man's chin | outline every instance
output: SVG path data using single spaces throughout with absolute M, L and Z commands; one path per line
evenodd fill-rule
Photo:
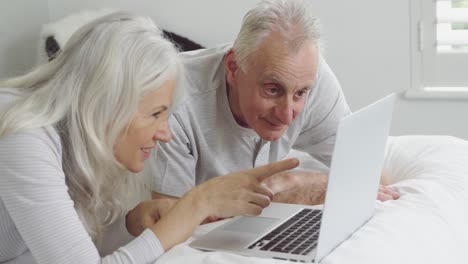
M 281 138 L 284 134 L 286 130 L 282 131 L 265 131 L 257 132 L 257 133 L 263 140 L 270 141 L 275 141 Z

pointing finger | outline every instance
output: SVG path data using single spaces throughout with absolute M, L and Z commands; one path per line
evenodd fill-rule
M 262 166 L 252 169 L 246 171 L 247 174 L 251 175 L 256 177 L 258 181 L 262 181 L 266 178 L 280 172 L 292 169 L 298 166 L 299 164 L 299 160 L 295 158 L 275 162 Z

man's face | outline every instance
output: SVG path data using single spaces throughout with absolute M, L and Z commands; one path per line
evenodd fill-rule
M 278 139 L 285 133 L 289 126 L 302 110 L 308 93 L 315 82 L 318 60 L 318 48 L 306 41 L 298 48 L 292 51 L 281 37 L 271 36 L 264 41 L 246 68 L 245 72 L 238 67 L 228 80 L 230 88 L 229 93 L 229 98 L 231 109 L 236 120 L 242 126 L 254 129 L 257 134 L 264 140 L 273 141 Z

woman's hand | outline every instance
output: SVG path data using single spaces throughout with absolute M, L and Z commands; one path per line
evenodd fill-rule
M 266 187 L 254 176 L 250 175 L 248 171 L 233 173 L 225 176 L 214 178 L 194 188 L 190 195 L 182 199 L 190 199 L 197 204 L 197 207 L 201 209 L 201 214 L 211 218 L 225 218 L 237 215 L 258 215 L 264 207 L 268 206 L 273 196 L 272 192 Z
M 165 250 L 166 250 L 187 239 L 198 225 L 208 217 L 219 217 L 223 218 L 241 215 L 256 215 L 260 214 L 263 208 L 269 205 L 272 195 L 271 191 L 262 184 L 262 181 L 268 177 L 277 173 L 295 168 L 299 165 L 298 159 L 288 159 L 252 169 L 233 173 L 212 179 L 196 187 L 179 199 L 169 212 L 164 216 L 151 228 L 160 240 Z
M 127 213 L 126 218 L 126 227 L 128 231 L 131 235 L 136 236 L 140 235 L 145 229 L 152 226 L 169 211 L 176 202 L 176 200 L 172 199 L 155 199 L 153 200 L 147 200 L 140 203 L 137 206 Z

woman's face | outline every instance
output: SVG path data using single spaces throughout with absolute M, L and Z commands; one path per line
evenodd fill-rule
M 144 166 L 144 161 L 150 156 L 151 152 L 156 146 L 157 141 L 169 142 L 172 136 L 168 124 L 168 110 L 171 105 L 175 83 L 172 80 L 165 82 L 161 88 L 144 96 L 140 104 L 137 112 L 132 119 L 127 130 L 122 131 L 114 148 L 114 154 L 117 160 L 127 168 L 130 172 L 139 172 L 143 170 Z

